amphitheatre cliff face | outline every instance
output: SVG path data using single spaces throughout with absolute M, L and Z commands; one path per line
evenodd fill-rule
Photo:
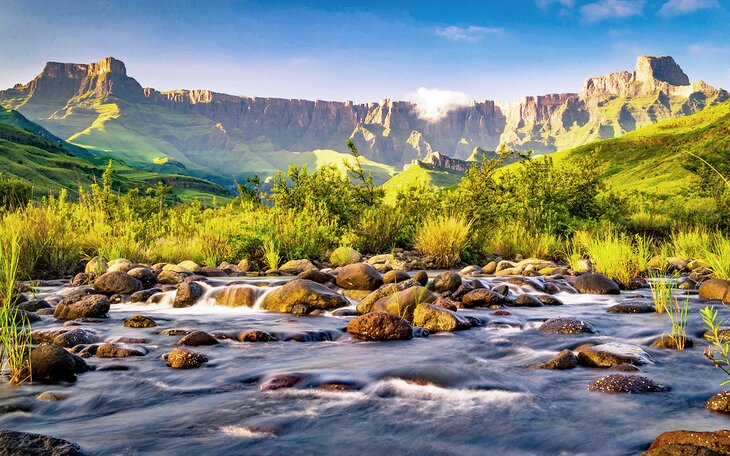
M 203 90 L 180 90 L 164 92 L 144 87 L 127 75 L 124 63 L 111 57 L 94 64 L 48 63 L 42 73 L 29 83 L 0 92 L 0 104 L 18 111 L 63 138 L 113 154 L 117 152 L 132 165 L 149 165 L 170 160 L 183 164 L 192 174 L 230 176 L 232 167 L 239 171 L 266 172 L 282 168 L 272 157 L 283 152 L 301 152 L 328 149 L 344 152 L 346 139 L 351 138 L 368 159 L 399 167 L 437 152 L 465 160 L 475 148 L 494 150 L 501 144 L 517 149 L 546 153 L 584 144 L 592 140 L 616 136 L 662 119 L 690 114 L 727 99 L 729 95 L 702 82 L 693 83 L 671 57 L 638 57 L 635 70 L 588 78 L 580 92 L 523 97 L 519 102 L 501 103 L 485 100 L 451 110 L 440 120 L 432 122 L 419 117 L 416 106 L 410 102 L 386 100 L 376 103 L 358 104 L 343 102 L 232 96 Z

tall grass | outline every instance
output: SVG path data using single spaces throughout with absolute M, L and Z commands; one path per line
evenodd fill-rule
M 703 257 L 713 272 L 713 277 L 721 279 L 730 280 L 730 236 L 718 232 L 714 234 L 713 238 L 708 247 L 703 250 Z
M 585 249 L 590 257 L 596 271 L 609 277 L 618 280 L 624 284 L 628 284 L 632 278 L 638 276 L 647 270 L 651 255 L 651 238 L 639 235 L 633 237 L 610 230 L 602 235 L 595 235 L 581 239 Z
M 15 229 L 1 232 L 0 233 L 0 354 L 3 374 L 8 376 L 10 383 L 21 383 L 31 378 L 30 354 L 31 344 L 31 328 L 27 317 L 16 308 L 15 303 L 17 297 L 16 284 L 20 256 L 19 231 Z
M 510 225 L 505 224 L 484 234 L 485 239 L 486 249 L 491 253 L 495 253 L 505 258 L 515 258 L 518 254 L 527 257 L 532 257 L 544 259 L 555 259 L 559 258 L 564 246 L 563 240 L 559 237 L 551 233 L 545 232 L 539 232 L 527 228 L 523 223 L 508 224 Z
M 263 243 L 263 248 L 264 252 L 263 254 L 266 265 L 269 269 L 278 269 L 281 259 L 278 246 L 276 241 L 271 238 L 266 238 Z
M 684 350 L 687 339 L 687 333 L 686 331 L 689 313 L 689 297 L 685 297 L 681 304 L 678 297 L 674 297 L 673 303 L 670 298 L 670 304 L 666 306 L 666 310 L 671 322 L 670 338 L 674 343 L 675 347 L 679 350 Z
M 432 257 L 437 267 L 449 268 L 460 260 L 460 256 L 468 244 L 471 223 L 461 214 L 445 214 L 437 217 L 427 219 L 416 234 L 414 245 L 418 250 L 424 254 Z
M 708 245 L 711 243 L 713 235 L 707 228 L 700 226 L 673 230 L 665 251 L 667 255 L 682 258 L 686 260 L 691 260 L 703 258 Z
M 672 291 L 675 287 L 673 282 L 669 281 L 663 274 L 656 272 L 651 272 L 650 275 L 651 280 L 649 282 L 655 307 L 656 313 L 663 313 L 671 305 Z

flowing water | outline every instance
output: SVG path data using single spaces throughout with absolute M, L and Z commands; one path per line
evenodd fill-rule
M 357 342 L 343 332 L 348 317 L 317 316 L 299 317 L 246 308 L 225 308 L 206 298 L 188 309 L 172 309 L 172 293 L 154 305 L 113 304 L 108 322 L 84 325 L 107 338 L 124 337 L 149 338 L 147 356 L 118 359 L 87 358 L 98 370 L 79 375 L 77 383 L 68 385 L 26 385 L 0 388 L 0 427 L 61 437 L 77 443 L 89 454 L 176 454 L 219 455 L 392 454 L 617 455 L 640 454 L 657 434 L 674 429 L 715 430 L 730 426 L 729 418 L 706 411 L 704 404 L 726 378 L 703 357 L 704 344 L 697 336 L 704 332 L 697 310 L 706 304 L 691 295 L 689 333 L 699 343 L 684 351 L 652 349 L 647 345 L 670 326 L 666 314 L 612 314 L 605 309 L 619 302 L 649 300 L 649 289 L 610 297 L 560 293 L 564 307 L 510 308 L 511 316 L 496 316 L 491 309 L 459 310 L 483 320 L 487 325 L 466 331 L 435 334 L 402 342 Z M 639 345 L 652 355 L 655 363 L 640 367 L 644 374 L 673 388 L 670 392 L 645 394 L 609 394 L 588 392 L 587 384 L 615 370 L 580 367 L 562 371 L 529 368 L 562 350 L 587 343 L 620 342 Z M 267 330 L 282 339 L 311 340 L 252 343 L 225 340 L 217 346 L 193 348 L 210 356 L 211 360 L 203 369 L 171 370 L 159 357 L 174 347 L 179 337 L 158 335 L 163 328 L 183 328 L 225 333 L 251 329 Z M 600 334 L 561 335 L 540 333 L 537 329 L 543 320 L 559 316 L 577 317 L 593 324 Z M 296 388 L 261 392 L 261 383 L 276 374 L 297 374 L 305 378 Z M 122 327 L 122 319 L 141 313 L 158 321 L 158 328 L 136 329 Z M 55 402 L 37 401 L 34 397 L 45 390 L 67 393 L 68 399 Z M 58 327 L 59 323 L 46 316 L 35 328 Z M 320 388 L 327 384 L 348 385 L 348 391 Z M 126 364 L 128 371 L 103 369 Z M 480 279 L 493 286 L 498 279 Z

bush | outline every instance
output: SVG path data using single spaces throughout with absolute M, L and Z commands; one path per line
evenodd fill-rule
M 596 271 L 622 283 L 628 285 L 631 279 L 646 271 L 651 257 L 651 240 L 641 235 L 630 236 L 613 231 L 609 231 L 599 235 L 595 234 L 589 238 L 582 239 L 583 246 L 591 259 Z
M 32 187 L 30 183 L 21 179 L 15 179 L 5 178 L 0 172 L 0 209 L 14 210 L 26 206 L 30 201 L 32 194 Z
M 469 233 L 472 223 L 462 215 L 454 214 L 447 214 L 434 218 L 428 219 L 417 232 L 415 240 L 415 247 L 421 252 L 432 257 L 436 266 L 446 268 L 451 267 L 460 260 L 460 255 L 468 245 Z
M 362 213 L 352 231 L 354 236 L 354 248 L 362 253 L 377 254 L 390 251 L 398 242 L 402 237 L 403 231 L 406 225 L 406 220 L 405 216 L 400 209 L 389 205 L 382 205 L 375 208 L 369 208 Z

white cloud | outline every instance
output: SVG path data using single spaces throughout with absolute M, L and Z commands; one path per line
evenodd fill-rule
M 535 0 L 535 1 L 539 8 L 544 10 L 549 8 L 553 4 L 557 4 L 561 6 L 565 9 L 571 9 L 575 4 L 575 0 Z
M 704 9 L 708 9 L 719 8 L 720 6 L 717 0 L 668 0 L 657 12 L 658 15 L 666 17 L 672 17 L 690 13 Z
M 504 28 L 499 28 L 472 26 L 465 27 L 451 26 L 443 28 L 436 28 L 436 35 L 454 41 L 465 41 L 474 42 L 478 41 L 486 35 L 497 35 L 504 32 Z
M 610 19 L 618 19 L 625 18 L 642 14 L 645 3 L 645 0 L 598 0 L 598 1 L 581 6 L 581 12 L 583 20 L 587 22 L 592 23 Z
M 461 92 L 448 90 L 432 89 L 421 87 L 411 97 L 416 104 L 416 109 L 419 116 L 424 119 L 433 122 L 437 121 L 444 117 L 450 111 L 456 108 L 469 105 L 471 101 L 467 95 Z
M 703 56 L 722 54 L 728 53 L 728 48 L 721 46 L 709 44 L 694 44 L 689 46 L 688 50 L 694 55 Z

